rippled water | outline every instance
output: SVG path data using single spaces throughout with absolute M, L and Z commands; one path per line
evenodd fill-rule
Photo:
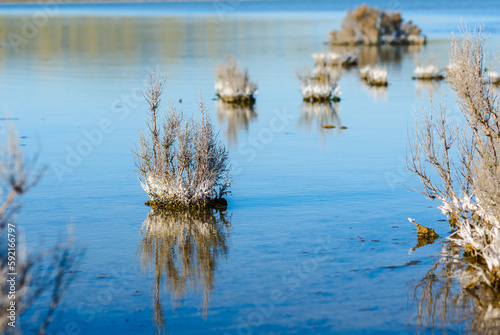
M 53 333 L 69 334 L 69 329 L 79 329 L 81 334 L 154 334 L 159 328 L 175 334 L 338 333 L 412 333 L 420 329 L 458 331 L 467 328 L 474 313 L 433 323 L 419 319 L 420 285 L 446 245 L 441 239 L 410 252 L 417 244 L 416 232 L 408 216 L 446 236 L 449 228 L 434 204 L 404 187 L 420 185 L 405 169 L 407 130 L 413 126 L 412 112 L 427 104 L 429 89 L 440 98 L 446 84 L 429 85 L 410 80 L 416 63 L 431 61 L 446 66 L 449 33 L 457 28 L 461 17 L 474 24 L 484 17 L 487 32 L 492 34 L 490 45 L 494 51 L 499 41 L 498 6 L 493 2 L 458 2 L 444 15 L 448 1 L 435 1 L 429 4 L 413 1 L 391 5 L 404 10 L 403 15 L 421 25 L 430 42 L 424 47 L 373 47 L 356 50 L 361 64 L 379 63 L 388 66 L 391 85 L 383 90 L 365 86 L 358 78 L 356 67 L 341 77 L 342 102 L 335 104 L 314 105 L 303 103 L 294 71 L 312 63 L 311 52 L 328 50 L 324 42 L 329 31 L 339 25 L 348 2 L 281 2 L 172 4 L 58 5 L 43 26 L 30 32 L 30 37 L 16 44 L 12 34 L 20 35 L 40 6 L 1 6 L 0 95 L 4 114 L 14 118 L 28 154 L 41 150 L 41 161 L 49 170 L 38 186 L 24 198 L 25 206 L 18 219 L 32 249 L 52 244 L 69 223 L 73 226 L 76 243 L 85 250 L 72 284 L 50 327 Z M 135 175 L 131 150 L 144 123 L 146 106 L 139 92 L 152 65 L 168 76 L 164 98 L 188 113 L 196 113 L 195 103 L 203 96 L 221 136 L 230 151 L 234 181 L 227 211 L 200 216 L 193 213 L 153 215 L 143 203 L 147 198 Z M 224 61 L 225 53 L 233 53 L 259 84 L 256 108 L 235 110 L 212 99 L 215 66 Z M 36 305 L 24 317 L 27 330 L 37 311 Z M 336 129 L 323 129 L 324 124 L 337 125 Z M 453 283 L 444 286 L 459 291 Z M 380 7 L 391 7 L 381 0 Z

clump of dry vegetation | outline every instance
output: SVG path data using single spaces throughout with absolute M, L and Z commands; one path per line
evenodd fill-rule
M 216 74 L 217 80 L 215 83 L 215 89 L 218 97 L 225 102 L 237 104 L 251 104 L 255 103 L 255 97 L 257 89 L 257 83 L 250 81 L 247 69 L 240 71 L 235 57 L 231 55 L 226 55 L 226 64 L 219 65 L 216 69 Z
M 485 70 L 485 45 L 486 41 L 481 27 L 473 31 L 463 27 L 461 38 L 453 36 L 451 41 L 450 58 L 451 65 L 447 72 L 448 80 L 457 97 L 457 103 L 461 116 L 460 120 L 453 120 L 447 112 L 446 100 L 437 107 L 431 102 L 431 112 L 424 111 L 423 118 L 418 121 L 413 139 L 409 142 L 410 154 L 407 167 L 419 177 L 424 187 L 421 192 L 431 199 L 437 199 L 443 203 L 440 207 L 443 214 L 447 215 L 453 231 L 451 239 L 464 249 L 464 254 L 472 261 L 468 264 L 475 270 L 469 286 L 485 283 L 496 290 L 500 290 L 500 113 L 497 95 L 493 91 Z
M 196 120 L 185 116 L 182 112 L 177 110 L 170 103 L 168 112 L 162 117 L 160 116 L 161 98 L 165 80 L 153 70 L 149 79 L 148 87 L 144 94 L 149 106 L 146 132 L 139 132 L 139 142 L 134 152 L 137 173 L 142 186 L 147 193 L 151 200 L 145 204 L 157 207 L 173 207 L 177 208 L 198 207 L 212 207 L 223 206 L 227 204 L 223 196 L 227 194 L 230 186 L 228 151 L 219 139 L 218 135 L 215 131 L 203 100 L 199 103 L 200 119 Z
M 388 75 L 387 68 L 385 67 L 373 65 L 367 65 L 359 69 L 360 78 L 364 80 L 368 85 L 375 86 L 388 86 Z
M 444 75 L 436 65 L 431 64 L 429 65 L 420 65 L 416 67 L 414 71 L 415 75 L 412 79 L 425 80 L 442 80 L 446 77 Z
M 368 45 L 389 44 L 425 44 L 426 40 L 425 36 L 421 34 L 421 29 L 411 22 L 404 22 L 400 12 L 394 12 L 370 7 L 365 4 L 355 8 L 351 13 L 348 9 L 341 25 L 341 30 L 335 30 L 329 33 L 329 40 L 331 44 L 351 45 L 362 44 Z
M 500 85 L 500 73 L 496 71 L 490 69 L 488 72 L 488 77 L 491 83 L 491 84 L 496 85 Z
M 296 72 L 298 78 L 300 82 L 301 91 L 304 101 L 309 102 L 319 102 L 332 101 L 336 102 L 340 101 L 340 94 L 341 96 L 340 87 L 337 83 L 343 73 L 339 66 L 335 67 L 321 65 L 317 65 L 312 71 L 309 67 L 305 67 L 301 72 Z
M 351 54 L 345 54 L 333 52 L 327 52 L 329 53 L 321 52 L 316 53 L 312 53 L 312 57 L 315 62 L 317 66 L 338 66 L 349 67 L 354 66 L 358 64 L 358 58 Z
M 71 280 L 68 275 L 75 262 L 75 254 L 70 241 L 60 243 L 54 248 L 28 255 L 24 252 L 25 248 L 22 242 L 20 227 L 15 223 L 15 217 L 20 209 L 19 198 L 37 184 L 44 171 L 36 167 L 36 159 L 25 161 L 16 132 L 12 130 L 7 141 L 0 140 L 0 187 L 1 191 L 0 214 L 0 334 L 8 331 L 15 333 L 21 327 L 19 319 L 24 312 L 36 303 L 39 316 L 36 320 L 32 320 L 30 326 L 38 330 L 38 334 L 45 334 L 56 310 Z M 42 294 L 49 294 L 48 301 L 46 306 L 41 305 L 37 300 Z M 36 278 L 37 285 L 33 286 L 32 278 Z

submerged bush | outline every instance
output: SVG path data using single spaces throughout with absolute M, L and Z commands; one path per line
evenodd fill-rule
M 235 57 L 231 55 L 226 55 L 226 64 L 222 64 L 217 67 L 216 72 L 217 81 L 215 83 L 215 88 L 217 96 L 225 102 L 240 104 L 253 104 L 255 101 L 255 97 L 257 88 L 257 84 L 250 81 L 248 74 L 248 70 L 240 71 L 237 63 Z
M 359 69 L 359 72 L 361 79 L 365 80 L 368 85 L 375 86 L 388 86 L 388 73 L 386 67 L 367 65 Z
M 318 65 L 311 71 L 310 67 L 305 67 L 303 71 L 296 73 L 300 83 L 301 91 L 303 96 L 303 100 L 307 102 L 311 102 L 340 101 L 339 95 L 341 94 L 340 90 L 340 86 L 337 85 L 337 81 L 339 80 L 342 73 L 341 69 L 338 67 L 331 67 L 322 65 Z
M 335 30 L 329 33 L 329 37 L 330 43 L 335 44 L 347 44 L 345 45 L 356 44 L 375 45 L 382 44 L 425 44 L 426 40 L 425 36 L 421 35 L 421 30 L 411 22 L 404 23 L 400 12 L 393 12 L 370 7 L 366 5 L 356 7 L 352 12 L 348 10 L 341 24 L 341 30 Z
M 491 89 L 490 81 L 486 77 L 484 62 L 485 39 L 481 28 L 474 32 L 464 28 L 462 38 L 453 37 L 451 42 L 450 59 L 452 65 L 447 72 L 449 82 L 457 97 L 457 103 L 463 118 L 457 126 L 447 113 L 446 101 L 441 104 L 437 111 L 432 103 L 430 113 L 424 111 L 423 121 L 418 122 L 413 141 L 410 144 L 411 155 L 408 161 L 409 169 L 419 177 L 424 187 L 422 193 L 432 199 L 437 199 L 443 203 L 439 208 L 448 218 L 453 230 L 451 238 L 454 242 L 464 248 L 464 252 L 472 261 L 469 265 L 476 270 L 471 285 L 481 282 L 485 283 L 497 290 L 500 289 L 500 143 L 500 108 L 497 97 Z
M 226 204 L 222 197 L 227 193 L 230 186 L 228 153 L 215 132 L 203 100 L 199 103 L 200 120 L 186 117 L 182 112 L 177 110 L 170 103 L 169 110 L 163 118 L 163 122 L 159 123 L 160 99 L 165 81 L 153 71 L 150 76 L 148 88 L 144 95 L 149 105 L 149 117 L 147 121 L 147 132 L 139 132 L 139 142 L 134 152 L 136 166 L 139 179 L 143 188 L 151 199 L 147 204 L 158 207 L 212 207 Z
M 415 75 L 412 79 L 425 80 L 441 80 L 445 78 L 437 66 L 430 64 L 432 65 L 421 66 L 417 66 L 414 71 Z

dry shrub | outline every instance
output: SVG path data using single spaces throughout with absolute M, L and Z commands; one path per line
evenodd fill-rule
M 386 10 L 381 10 L 364 4 L 356 7 L 354 11 L 347 10 L 341 25 L 341 30 L 335 30 L 329 33 L 329 39 L 332 44 L 356 44 L 375 45 L 384 43 L 393 44 L 425 44 L 425 36 L 421 35 L 420 29 L 410 22 L 404 24 L 400 12 L 393 12 Z
M 339 94 L 340 96 L 340 88 L 337 83 L 343 72 L 340 66 L 333 67 L 322 65 L 318 65 L 312 70 L 308 67 L 304 67 L 303 71 L 297 71 L 296 74 L 300 82 L 301 91 L 304 101 L 313 102 L 323 102 L 332 100 L 336 101 L 340 101 Z
M 153 70 L 150 75 L 148 88 L 144 95 L 149 105 L 149 109 L 146 133 L 139 132 L 139 142 L 134 152 L 137 173 L 142 186 L 152 201 L 147 204 L 155 206 L 194 207 L 212 207 L 227 204 L 222 197 L 227 194 L 230 185 L 228 152 L 215 131 L 202 99 L 199 105 L 200 120 L 186 117 L 182 112 L 177 110 L 170 103 L 169 110 L 160 122 L 161 95 L 164 87 L 165 80 Z
M 226 55 L 226 64 L 222 64 L 217 67 L 216 72 L 217 81 L 215 83 L 215 89 L 217 93 L 217 96 L 225 102 L 239 104 L 253 104 L 255 101 L 255 96 L 257 88 L 257 83 L 251 82 L 248 74 L 248 70 L 240 71 L 237 63 L 235 57 L 231 55 Z
M 490 69 L 488 72 L 488 75 L 489 79 L 493 85 L 500 85 L 500 73 Z
M 336 66 L 349 67 L 357 65 L 358 61 L 357 57 L 351 54 L 343 53 L 330 52 L 326 53 L 322 52 L 314 53 L 313 52 L 312 57 L 315 62 L 317 66 L 327 66 L 334 67 Z
M 485 38 L 481 27 L 473 31 L 465 27 L 460 38 L 452 36 L 449 62 L 454 65 L 449 67 L 447 73 L 450 86 L 456 93 L 458 107 L 461 113 L 461 117 L 456 124 L 448 115 L 446 99 L 437 109 L 432 102 L 430 112 L 424 111 L 423 117 L 417 121 L 416 130 L 409 146 L 410 154 L 408 161 L 408 168 L 419 177 L 424 187 L 421 192 L 431 199 L 437 199 L 442 202 L 441 211 L 447 215 L 454 231 L 451 237 L 453 241 L 464 248 L 469 256 L 478 262 L 469 265 L 477 270 L 471 285 L 484 282 L 496 290 L 500 289 L 500 172 L 499 158 L 500 148 L 500 110 L 497 97 L 485 72 Z
M 433 64 L 430 64 L 426 65 L 419 65 L 415 68 L 414 72 L 415 76 L 414 75 L 413 79 L 424 80 L 443 80 L 445 77 L 437 66 Z
M 365 80 L 366 83 L 371 86 L 388 86 L 388 73 L 386 67 L 378 66 L 368 65 L 359 69 L 359 72 L 361 79 Z

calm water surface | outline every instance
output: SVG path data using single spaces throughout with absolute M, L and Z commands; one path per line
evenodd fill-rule
M 20 35 L 40 6 L 0 6 L 0 99 L 4 114 L 13 118 L 28 154 L 41 149 L 41 162 L 49 168 L 45 178 L 24 199 L 25 207 L 18 219 L 32 250 L 53 244 L 70 223 L 77 245 L 85 250 L 72 284 L 49 329 L 56 334 L 69 334 L 75 328 L 82 334 L 152 334 L 162 330 L 171 334 L 344 333 L 413 333 L 417 331 L 460 331 L 468 326 L 468 318 L 427 323 L 418 317 L 417 306 L 422 297 L 414 293 L 416 285 L 437 261 L 444 239 L 409 252 L 418 243 L 415 229 L 407 220 L 408 216 L 446 236 L 450 229 L 433 203 L 405 188 L 419 183 L 405 168 L 407 129 L 413 125 L 413 110 L 420 111 L 431 91 L 441 97 L 446 84 L 427 85 L 410 80 L 415 65 L 431 60 L 443 67 L 448 63 L 448 34 L 459 26 L 461 16 L 472 25 L 484 17 L 492 51 L 499 45 L 499 8 L 493 1 L 457 2 L 445 14 L 449 1 L 400 3 L 372 2 L 382 7 L 401 8 L 405 17 L 419 23 L 430 40 L 425 47 L 393 48 L 366 48 L 358 51 L 361 64 L 378 63 L 388 66 L 391 85 L 386 89 L 367 88 L 358 78 L 356 67 L 341 76 L 342 102 L 330 105 L 303 105 L 294 71 L 312 63 L 311 52 L 327 50 L 326 33 L 339 26 L 345 8 L 354 6 L 348 1 L 311 3 L 290 1 L 239 3 L 228 3 L 171 4 L 59 5 L 46 23 L 20 44 L 13 44 L 10 33 Z M 139 92 L 152 65 L 168 76 L 164 99 L 187 113 L 196 113 L 196 104 L 202 95 L 223 140 L 227 144 L 234 167 L 232 193 L 227 211 L 206 216 L 194 213 L 154 215 L 143 204 L 147 197 L 135 175 L 131 150 L 144 123 L 146 107 Z M 214 69 L 228 53 L 233 53 L 259 84 L 256 108 L 235 110 L 213 100 Z M 24 317 L 26 331 L 48 298 L 44 297 Z M 337 129 L 322 129 L 325 124 L 337 125 Z

